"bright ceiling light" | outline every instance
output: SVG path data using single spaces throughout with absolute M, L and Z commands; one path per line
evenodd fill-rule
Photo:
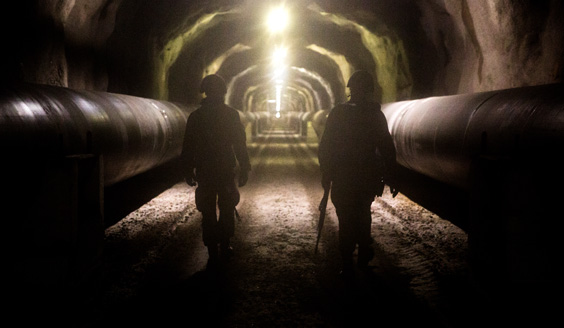
M 283 47 L 277 47 L 274 51 L 272 58 L 272 60 L 273 64 L 278 65 L 280 65 L 284 63 L 284 59 L 286 58 L 287 54 L 287 49 Z
M 282 86 L 281 85 L 277 85 L 276 88 L 276 112 L 279 113 L 281 109 L 282 88 Z M 278 115 L 277 117 L 279 117 Z
M 273 74 L 274 79 L 278 80 L 282 80 L 283 79 L 286 72 L 285 67 L 278 67 L 274 69 Z
M 269 15 L 267 23 L 271 32 L 276 33 L 280 32 L 285 29 L 288 24 L 288 14 L 286 10 L 281 6 L 272 10 Z

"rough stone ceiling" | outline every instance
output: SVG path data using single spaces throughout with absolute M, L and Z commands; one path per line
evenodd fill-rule
M 287 48 L 287 56 L 281 60 L 285 75 L 283 97 L 291 110 L 310 111 L 330 108 L 333 104 L 346 99 L 345 82 L 355 69 L 369 69 L 376 75 L 379 88 L 376 98 L 384 102 L 561 82 L 564 72 L 564 2 L 560 0 L 274 0 L 32 0 L 15 2 L 6 20 L 1 21 L 6 32 L 7 58 L 2 63 L 2 83 L 21 81 L 112 92 L 180 102 L 195 105 L 200 101 L 199 82 L 205 74 L 217 72 L 225 77 L 229 84 L 229 103 L 244 111 L 261 111 L 276 95 L 276 81 L 272 59 L 276 49 Z M 289 24 L 282 34 L 270 34 L 266 24 L 268 12 L 281 4 L 289 13 Z
M 158 26 L 155 22 L 151 31 L 157 41 L 153 47 L 159 61 L 154 64 L 157 97 L 186 102 L 192 102 L 199 97 L 197 84 L 205 74 L 217 73 L 223 76 L 229 84 L 228 102 L 237 108 L 247 111 L 265 111 L 267 102 L 276 98 L 276 85 L 282 85 L 284 104 L 289 110 L 312 111 L 331 108 L 334 104 L 346 100 L 346 82 L 355 69 L 367 69 L 373 72 L 380 88 L 376 96 L 384 102 L 409 97 L 412 85 L 412 79 L 402 41 L 377 17 L 371 1 L 360 1 L 353 11 L 339 14 L 327 11 L 324 7 L 332 8 L 331 1 L 268 1 L 249 0 L 245 1 L 169 1 L 165 13 L 163 8 L 151 10 L 162 13 L 161 19 L 152 21 L 167 22 Z M 268 28 L 268 17 L 271 11 L 281 7 L 288 14 L 287 27 L 276 34 Z M 285 49 L 286 56 L 275 61 L 275 51 Z

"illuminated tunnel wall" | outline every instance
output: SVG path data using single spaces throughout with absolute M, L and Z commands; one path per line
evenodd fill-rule
M 373 71 L 382 90 L 378 96 L 383 100 L 394 100 L 400 92 L 409 95 L 411 84 L 408 65 L 402 43 L 390 30 L 385 35 L 374 33 L 354 21 L 339 15 L 324 12 L 321 8 L 288 3 L 275 6 L 268 2 L 264 5 L 256 5 L 260 2 L 247 2 L 240 5 L 233 5 L 182 23 L 181 28 L 169 38 L 157 58 L 163 58 L 155 66 L 155 92 L 158 97 L 188 102 L 199 97 L 193 81 L 198 81 L 206 74 L 217 73 L 225 77 L 229 84 L 227 102 L 233 106 L 244 111 L 265 111 L 269 100 L 276 100 L 276 89 L 281 88 L 281 111 L 314 111 L 331 108 L 337 103 L 345 101 L 345 84 L 354 70 L 362 67 Z
M 220 73 L 228 83 L 227 102 L 241 111 L 243 118 L 260 117 L 274 106 L 292 113 L 288 116 L 321 121 L 332 106 L 347 99 L 346 80 L 356 69 L 367 69 L 375 75 L 378 88 L 374 98 L 386 104 L 435 96 L 468 94 L 563 82 L 564 67 L 564 0 L 279 0 L 30 0 L 11 2 L 5 19 L 0 20 L 4 33 L 1 83 L 11 85 L 21 82 L 66 87 L 75 90 L 101 91 L 173 103 L 180 103 L 191 109 L 200 102 L 199 83 L 207 73 Z M 526 201 L 499 202 L 499 174 L 480 161 L 476 206 L 471 220 L 486 255 L 491 249 L 488 240 L 499 240 L 490 223 L 517 222 L 523 225 L 508 227 L 531 230 L 532 215 L 549 220 L 560 198 L 560 193 L 546 192 L 555 186 L 552 172 L 561 172 L 561 162 L 549 162 L 551 170 L 542 167 L 529 176 L 530 168 L 516 165 L 505 176 L 516 178 L 504 187 L 507 200 L 527 196 Z M 45 205 L 65 203 L 67 207 L 51 206 L 47 212 L 40 206 L 30 206 L 28 185 L 38 183 L 37 174 L 18 176 L 4 169 L 14 181 L 8 203 L 17 209 L 31 209 L 22 222 L 27 226 L 43 227 L 37 223 L 56 222 L 64 232 L 73 217 L 100 213 L 100 185 L 94 177 L 87 188 L 93 194 L 94 210 L 87 206 L 81 213 L 63 190 L 60 171 L 43 180 L 42 189 L 34 193 Z M 433 154 L 444 157 L 457 152 L 457 139 L 447 133 L 460 125 L 444 124 L 445 120 L 435 119 L 424 127 L 414 126 L 401 146 L 419 153 L 406 166 L 433 164 L 429 159 Z M 507 132 L 520 132 L 521 122 L 528 128 L 529 120 L 509 120 L 504 116 L 488 115 L 492 111 L 479 111 L 469 123 L 486 122 L 488 130 L 472 129 L 469 146 L 479 145 L 489 151 L 497 140 L 488 132 L 516 121 Z M 269 27 L 269 13 L 282 5 L 288 15 L 287 26 L 275 34 Z M 464 123 L 465 108 L 486 108 L 460 106 L 456 103 L 438 116 Z M 427 153 L 420 154 L 419 144 L 410 142 L 426 131 L 433 142 L 436 131 L 446 131 L 439 143 L 425 143 Z M 556 136 L 557 149 L 561 149 L 561 129 L 551 129 L 558 124 L 542 119 L 544 130 L 535 129 L 532 135 L 543 140 L 539 132 L 547 131 Z M 93 147 L 107 135 L 94 132 L 83 139 Z M 36 244 L 50 238 L 42 229 L 28 236 Z M 130 139 L 128 134 L 120 134 L 124 146 L 133 147 L 128 141 L 145 142 L 142 138 Z M 550 117 L 560 117 L 561 107 L 550 107 Z M 68 120 L 69 131 L 75 131 L 81 120 Z M 539 219 L 538 231 L 545 232 L 548 221 Z M 541 234 L 531 244 L 538 245 L 537 241 L 554 240 Z M 454 179 L 467 174 L 464 164 Z M 418 118 L 426 107 L 410 112 Z M 70 186 L 77 181 L 68 178 L 65 185 Z M 519 215 L 518 222 L 505 213 Z M 519 140 L 527 141 L 526 134 L 519 134 Z M 481 240 L 481 232 L 493 232 Z M 441 109 L 434 105 L 429 111 L 437 112 Z M 112 140 L 101 144 L 114 147 Z M 449 173 L 457 162 L 450 161 Z M 517 193 L 526 189 L 537 193 Z M 440 129 L 432 129 L 438 120 Z M 393 129 L 401 126 L 391 121 Z M 118 163 L 129 164 L 127 158 Z M 458 129 L 454 136 L 462 135 Z
M 260 117 L 274 106 L 295 116 L 320 121 L 332 106 L 347 99 L 346 81 L 356 69 L 367 69 L 376 76 L 376 100 L 401 107 L 398 102 L 435 96 L 467 94 L 563 82 L 564 67 L 564 0 L 325 0 L 30 0 L 13 1 L 0 23 L 4 32 L 1 83 L 12 85 L 21 82 L 66 87 L 75 90 L 100 91 L 147 98 L 142 103 L 150 104 L 159 100 L 182 104 L 191 109 L 200 102 L 199 83 L 207 73 L 220 73 L 228 83 L 227 102 L 241 111 L 243 118 Z M 502 240 L 490 223 L 512 222 L 512 231 L 531 230 L 532 216 L 539 217 L 537 240 L 526 238 L 526 245 L 543 245 L 558 238 L 545 238 L 544 232 L 555 233 L 558 229 L 546 229 L 561 198 L 559 193 L 548 191 L 555 187 L 553 172 L 561 172 L 561 162 L 548 160 L 553 170 L 547 170 L 542 160 L 538 170 L 531 173 L 529 166 L 519 163 L 504 175 L 480 162 L 475 205 L 472 215 L 472 229 L 480 233 L 469 241 L 486 255 L 492 253 L 489 241 Z M 531 134 L 517 134 L 520 140 L 543 141 L 545 131 L 560 150 L 562 142 L 561 129 L 553 128 L 562 121 L 549 119 L 561 116 L 561 95 L 559 91 L 557 106 L 551 106 L 541 121 L 511 120 L 501 115 L 489 115 L 492 111 L 475 111 L 478 115 L 464 121 L 464 115 L 487 106 L 463 107 L 457 102 L 423 127 L 391 123 L 393 129 L 409 130 L 402 146 L 408 151 L 418 152 L 406 166 L 427 165 L 420 170 L 440 180 L 444 175 L 423 170 L 433 165 L 432 156 L 457 155 L 457 143 L 489 151 L 498 144 L 489 131 L 509 131 L 512 137 L 522 126 L 535 128 Z M 42 228 L 46 222 L 55 224 L 54 232 L 65 231 L 77 217 L 97 225 L 97 229 L 85 230 L 86 240 L 101 241 L 101 187 L 96 174 L 80 188 L 92 194 L 83 208 L 74 201 L 79 199 L 66 191 L 82 179 L 57 170 L 40 181 L 36 174 L 14 175 L 12 170 L 4 170 L 15 183 L 8 183 L 8 203 L 15 209 L 29 209 L 22 220 L 7 220 L 36 230 L 26 229 L 29 245 L 46 245 L 51 236 Z M 101 145 L 114 149 L 121 144 L 130 149 L 147 142 L 141 137 L 131 138 L 128 133 L 114 134 L 122 144 L 106 138 L 105 127 L 74 138 L 84 120 L 66 120 L 73 143 L 85 140 L 86 149 Z M 282 5 L 288 16 L 286 27 L 276 33 L 270 30 L 268 18 L 272 10 Z M 178 153 L 162 146 L 163 156 L 156 152 L 146 158 L 150 165 L 127 170 L 133 175 Z M 99 173 L 99 158 L 71 158 L 63 168 L 83 166 Z M 485 122 L 487 130 L 467 129 L 465 135 L 450 122 Z M 464 162 L 444 161 L 450 165 L 445 171 L 458 172 L 451 181 L 468 174 Z M 417 119 L 425 119 L 425 109 L 437 113 L 442 108 L 422 106 L 409 112 Z M 30 206 L 29 185 L 39 183 L 43 187 L 33 194 L 43 206 Z M 411 141 L 426 131 L 426 149 Z M 504 198 L 499 193 L 500 176 L 512 178 L 504 187 Z M 30 169 L 47 171 L 44 166 L 29 162 Z M 130 165 L 128 156 L 116 159 L 118 164 Z M 134 119 L 130 126 L 134 136 L 140 136 Z M 14 245 L 22 244 L 21 234 L 14 234 Z M 110 120 L 109 127 L 120 126 L 121 120 Z M 80 108 L 66 97 L 68 108 Z M 168 138 L 158 138 L 160 145 L 168 145 Z M 42 108 L 48 115 L 58 106 Z M 447 137 L 435 140 L 437 130 Z M 530 110 L 523 113 L 539 111 L 535 102 Z M 164 127 L 162 112 L 155 112 Z M 30 115 L 31 127 L 38 116 Z M 101 97 L 101 104 L 114 96 Z M 525 188 L 536 193 L 518 193 Z M 53 124 L 52 132 L 63 125 Z M 183 131 L 178 123 L 173 131 Z M 119 158 L 121 152 L 109 152 Z M 119 176 L 108 183 L 125 177 Z
M 207 73 L 220 73 L 229 83 L 228 103 L 245 112 L 263 111 L 276 96 L 276 83 L 282 87 L 282 110 L 308 112 L 330 108 L 347 97 L 345 83 L 355 69 L 368 69 L 374 73 L 378 87 L 376 99 L 384 103 L 418 98 L 495 90 L 562 81 L 564 57 L 564 4 L 558 0 L 534 1 L 404 0 L 352 1 L 332 0 L 291 0 L 281 1 L 243 0 L 230 1 L 172 0 L 161 1 L 141 0 L 77 0 L 72 1 L 38 0 L 15 3 L 4 30 L 11 30 L 4 43 L 11 46 L 3 66 L 2 82 L 13 80 L 124 94 L 185 103 L 191 106 L 200 102 L 198 83 Z M 269 28 L 269 16 L 274 8 L 285 8 L 274 17 L 280 19 L 287 13 L 287 26 L 276 33 Z M 286 49 L 286 56 L 275 57 L 277 49 Z

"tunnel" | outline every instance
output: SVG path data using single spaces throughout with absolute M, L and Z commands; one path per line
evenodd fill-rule
M 322 193 L 317 165 L 316 148 L 330 110 L 349 99 L 348 80 L 356 70 L 368 70 L 375 77 L 374 99 L 381 104 L 397 149 L 401 175 L 398 199 L 387 193 L 373 202 L 374 230 L 383 236 L 398 219 L 404 224 L 397 232 L 409 238 L 426 235 L 428 219 L 435 222 L 434 238 L 465 239 L 465 244 L 432 254 L 456 253 L 451 264 L 464 263 L 465 270 L 445 269 L 447 262 L 432 262 L 422 275 L 470 275 L 479 290 L 510 308 L 495 314 L 520 323 L 519 312 L 536 324 L 555 315 L 551 306 L 537 300 L 557 293 L 558 225 L 563 182 L 561 149 L 564 145 L 564 4 L 560 1 L 380 0 L 376 1 L 304 0 L 269 1 L 129 0 L 39 0 L 14 3 L 2 23 L 6 33 L 0 101 L 0 144 L 4 155 L 1 167 L 6 195 L 2 197 L 12 289 L 9 294 L 17 311 L 36 306 L 57 323 L 79 326 L 84 312 L 124 309 L 123 324 L 143 323 L 143 312 L 182 313 L 181 304 L 168 300 L 153 307 L 141 304 L 154 297 L 175 298 L 178 294 L 165 288 L 166 267 L 198 266 L 197 250 L 188 258 L 153 265 L 155 253 L 166 253 L 171 246 L 164 244 L 182 232 L 192 246 L 202 238 L 187 227 L 198 220 L 198 213 L 185 203 L 194 195 L 183 182 L 178 161 L 186 120 L 201 104 L 200 81 L 208 74 L 220 74 L 227 83 L 226 103 L 238 110 L 256 168 L 251 173 L 257 189 L 242 190 L 242 225 L 260 257 L 273 251 L 250 234 L 261 224 L 245 211 L 268 218 L 297 217 L 316 207 Z M 381 242 L 381 254 L 396 253 L 393 261 L 381 261 L 376 281 L 365 278 L 365 288 L 354 289 L 364 303 L 351 310 L 339 302 L 346 300 L 324 271 L 332 265 L 302 254 L 296 264 L 260 275 L 246 271 L 263 267 L 241 260 L 237 273 L 243 287 L 224 279 L 221 290 L 204 291 L 197 271 L 173 287 L 189 291 L 191 314 L 208 312 L 195 297 L 207 299 L 215 292 L 225 298 L 217 304 L 221 326 L 346 326 L 354 323 L 343 307 L 363 318 L 379 305 L 395 325 L 428 324 L 449 327 L 470 326 L 481 296 L 455 298 L 457 288 L 440 293 L 412 277 L 404 291 L 402 281 L 418 258 L 411 254 L 433 246 L 406 249 Z M 148 256 L 132 268 L 152 268 L 155 277 L 148 294 L 126 304 L 107 302 L 109 293 L 126 294 L 133 282 L 103 290 L 121 265 L 118 256 L 137 256 L 146 247 Z M 315 227 L 290 219 L 278 223 L 292 244 Z M 322 244 L 327 259 L 334 251 L 335 229 L 330 223 Z M 162 209 L 154 209 L 154 202 L 175 192 L 182 196 Z M 272 314 L 251 314 L 245 303 L 265 305 Z M 282 207 L 253 205 L 252 197 L 267 199 Z M 267 288 L 274 280 L 284 287 L 285 293 Z M 415 314 L 409 318 L 395 314 L 403 307 Z M 449 276 L 436 285 L 451 285 L 455 279 Z M 54 294 L 65 299 L 44 306 Z M 453 299 L 462 304 L 457 310 L 446 305 Z M 413 230 L 404 220 L 421 220 Z M 297 289 L 286 276 L 304 282 Z M 313 281 L 325 287 L 317 289 L 304 283 Z M 421 298 L 431 309 L 421 311 Z M 155 323 L 168 322 L 155 314 Z M 296 299 L 301 294 L 311 305 Z M 369 292 L 381 292 L 381 300 Z M 163 220 L 152 224 L 155 215 Z

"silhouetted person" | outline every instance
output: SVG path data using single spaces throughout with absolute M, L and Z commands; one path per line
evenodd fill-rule
M 325 129 L 319 144 L 319 160 L 322 177 L 322 185 L 324 189 L 331 188 L 331 200 L 335 207 L 339 223 L 339 248 L 342 260 L 342 276 L 351 276 L 353 272 L 353 254 L 358 244 L 357 266 L 365 269 L 375 253 L 371 245 L 373 241 L 371 234 L 371 204 L 376 196 L 381 196 L 384 188 L 384 178 L 391 178 L 394 170 L 396 153 L 392 138 L 389 132 L 386 119 L 381 110 L 380 104 L 374 101 L 374 83 L 372 75 L 366 71 L 356 71 L 349 80 L 347 85 L 350 89 L 350 101 L 333 108 L 328 116 Z
M 235 208 L 239 201 L 240 195 L 235 180 L 235 170 L 238 161 L 240 168 L 238 187 L 244 186 L 247 182 L 248 174 L 251 168 L 246 146 L 246 135 L 237 110 L 226 105 L 224 101 L 227 90 L 225 82 L 220 76 L 213 74 L 205 77 L 201 83 L 200 92 L 206 95 L 199 108 L 190 115 L 187 121 L 182 156 L 182 160 L 186 182 L 191 186 L 198 185 L 195 194 L 196 207 L 202 214 L 202 236 L 209 253 L 209 266 L 215 266 L 219 255 L 228 258 L 232 252 L 230 239 L 234 234 L 234 226 Z M 219 211 L 219 219 L 217 215 L 217 207 Z

